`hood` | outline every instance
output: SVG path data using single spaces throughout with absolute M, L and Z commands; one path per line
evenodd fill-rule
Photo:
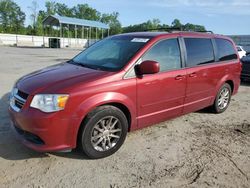
M 18 88 L 22 91 L 29 94 L 35 94 L 39 92 L 41 92 L 49 88 L 55 87 L 60 90 L 60 88 L 62 88 L 69 85 L 76 84 L 75 82 L 80 82 L 82 81 L 87 82 L 104 76 L 108 74 L 110 74 L 110 72 L 106 72 L 98 70 L 91 69 L 75 65 L 67 63 L 64 63 L 52 66 L 51 66 L 29 74 L 25 76 L 18 80 L 17 85 Z

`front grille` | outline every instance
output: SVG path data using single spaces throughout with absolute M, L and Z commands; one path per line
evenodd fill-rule
M 22 91 L 17 89 L 18 88 L 14 88 L 10 97 L 10 105 L 14 111 L 15 110 L 17 112 L 19 112 L 23 107 L 26 102 L 27 99 L 29 95 L 26 93 Z
M 27 99 L 29 95 L 28 94 L 23 92 L 20 90 L 18 90 L 17 93 L 17 95 L 26 100 L 27 100 Z
M 24 103 L 20 101 L 16 100 L 15 101 L 16 108 L 17 107 L 20 109 L 23 107 Z

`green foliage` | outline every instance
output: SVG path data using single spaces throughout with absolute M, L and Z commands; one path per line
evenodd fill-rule
M 112 35 L 117 34 L 122 32 L 122 27 L 120 21 L 118 20 L 119 14 L 118 12 L 114 12 L 110 14 L 102 14 L 102 16 L 100 20 L 102 22 L 110 26 L 110 35 Z
M 183 25 L 181 23 L 179 19 L 174 19 L 173 23 L 172 21 L 171 27 L 176 28 L 182 28 Z
M 82 19 L 92 20 L 96 20 L 96 21 L 100 20 L 101 13 L 97 11 L 97 10 L 90 7 L 89 6 L 88 4 L 79 4 L 75 6 L 72 9 L 72 13 L 74 17 Z
M 66 4 L 60 3 L 56 3 L 55 6 L 55 11 L 59 16 L 63 16 L 72 17 L 74 16 L 71 8 L 69 8 Z
M 169 29 L 179 29 L 185 31 L 206 31 L 205 27 L 200 25 L 196 25 L 188 23 L 184 25 L 178 19 L 174 19 L 170 26 L 166 24 L 161 24 L 160 20 L 156 19 L 152 19 L 154 20 L 149 20 L 146 22 L 140 24 L 132 25 L 123 28 L 123 32 L 125 33 L 129 32 L 146 31 L 151 31 L 149 30 L 155 31 L 159 30 L 159 29 L 163 31 L 166 30 L 166 31 Z
M 32 5 L 28 7 L 31 11 L 31 15 L 30 16 L 31 20 L 33 23 L 33 27 L 37 26 L 36 25 L 37 16 L 37 12 L 39 7 L 37 1 L 33 0 L 31 4 Z
M 117 34 L 122 32 L 122 29 L 120 21 L 118 20 L 119 14 L 118 12 L 114 12 L 110 14 L 102 14 L 98 11 L 96 9 L 92 8 L 87 4 L 79 4 L 71 8 L 66 5 L 62 3 L 56 3 L 53 1 L 47 1 L 46 4 L 46 11 L 40 11 L 38 15 L 38 18 L 37 23 L 41 25 L 43 19 L 50 15 L 56 14 L 61 16 L 74 17 L 81 19 L 100 21 L 109 25 L 110 27 L 110 34 Z M 96 36 L 96 30 L 92 29 L 91 34 L 92 38 Z M 70 33 L 70 36 L 73 36 L 73 33 Z M 102 35 L 100 34 L 97 36 L 99 37 Z M 38 33 L 40 33 L 39 30 Z M 105 35 L 107 34 L 106 32 Z
M 206 31 L 205 27 L 201 25 L 196 25 L 188 23 L 183 26 L 183 27 L 185 31 Z
M 121 24 L 119 20 L 119 12 L 107 13 L 101 13 L 87 4 L 77 4 L 76 6 L 70 7 L 63 3 L 56 2 L 52 0 L 45 2 L 45 10 L 39 10 L 39 8 L 36 0 L 33 0 L 28 8 L 31 10 L 31 18 L 32 24 L 25 28 L 24 26 L 25 16 L 24 12 L 22 12 L 19 6 L 12 0 L 0 0 L 0 32 L 11 33 L 15 33 L 33 35 L 43 35 L 43 29 L 42 22 L 47 16 L 52 15 L 57 15 L 69 17 L 74 17 L 82 19 L 99 21 L 104 23 L 110 26 L 110 35 L 121 33 L 141 31 L 148 30 L 154 30 L 156 31 L 160 28 L 180 28 L 187 31 L 205 31 L 205 27 L 201 25 L 195 25 L 190 23 L 182 24 L 180 20 L 174 19 L 171 25 L 161 24 L 160 19 L 152 19 L 140 24 L 131 25 L 127 27 L 122 28 Z M 46 27 L 45 30 L 46 33 L 52 33 L 55 35 L 59 35 L 58 30 L 52 28 Z M 94 39 L 96 36 L 101 37 L 101 32 L 96 33 L 96 29 L 91 29 L 91 35 Z M 74 31 L 73 30 L 69 31 L 69 37 L 74 37 Z M 64 30 L 64 36 L 68 36 L 67 30 Z M 77 37 L 81 37 L 81 33 L 78 28 L 79 32 Z M 106 37 L 107 33 L 107 29 L 104 34 Z
M 20 7 L 14 2 L 11 0 L 1 0 L 0 3 L 0 24 L 1 32 L 10 33 L 21 33 L 23 32 L 25 17 L 25 13 L 21 11 Z
M 160 20 L 158 19 L 152 19 L 154 20 L 149 20 L 146 22 L 139 24 L 131 25 L 127 27 L 124 27 L 123 30 L 124 33 L 131 32 L 136 32 L 148 30 L 152 30 L 162 27 L 160 24 Z M 166 24 L 165 26 L 167 26 Z
M 200 25 L 196 25 L 194 24 L 188 23 L 184 25 L 179 21 L 181 20 L 175 19 L 172 23 L 171 27 L 172 26 L 174 28 L 179 28 L 185 31 L 206 31 L 205 27 Z
M 46 11 L 47 15 L 54 15 L 56 12 L 56 2 L 54 1 L 46 1 L 45 3 Z
M 32 23 L 32 28 L 33 26 L 32 31 L 35 36 L 37 33 L 37 22 L 38 8 L 39 8 L 38 4 L 36 0 L 33 0 L 31 4 L 31 6 L 27 7 L 31 10 L 31 14 L 30 16 Z

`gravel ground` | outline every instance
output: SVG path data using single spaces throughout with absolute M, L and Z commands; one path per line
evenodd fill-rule
M 76 151 L 68 153 L 38 153 L 27 148 L 17 141 L 14 134 L 10 128 L 9 117 L 7 111 L 8 106 L 7 101 L 10 90 L 16 79 L 23 75 L 46 66 L 61 62 L 77 54 L 80 50 L 66 49 L 45 49 L 0 47 L 0 78 L 1 82 L 0 91 L 0 187 L 105 187 L 109 188 L 132 187 L 243 187 L 250 187 L 250 83 L 242 84 L 238 94 L 232 98 L 231 104 L 225 113 L 217 115 L 205 110 L 193 113 L 134 132 L 130 133 L 121 149 L 113 155 L 107 158 L 96 160 L 89 160 L 83 155 Z

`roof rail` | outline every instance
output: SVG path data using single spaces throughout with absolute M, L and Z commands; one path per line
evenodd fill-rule
M 191 32 L 197 32 L 208 33 L 215 34 L 211 31 L 203 30 L 185 30 L 184 28 L 180 27 L 159 27 L 161 28 L 150 29 L 146 29 L 143 31 L 161 31 L 172 32 L 170 33 L 178 31 Z
M 213 31 L 207 30 L 202 31 L 204 30 L 198 30 L 193 32 L 198 32 L 207 33 L 214 34 Z
M 165 31 L 169 32 L 176 31 L 182 31 L 182 28 L 178 27 L 159 27 L 161 28 L 147 29 L 143 30 L 146 31 Z

